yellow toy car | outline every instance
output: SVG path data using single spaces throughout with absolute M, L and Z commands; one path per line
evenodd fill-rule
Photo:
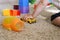
M 21 18 L 21 20 L 29 23 L 29 24 L 36 23 L 36 19 L 32 18 L 27 18 L 29 19 L 25 20 Z

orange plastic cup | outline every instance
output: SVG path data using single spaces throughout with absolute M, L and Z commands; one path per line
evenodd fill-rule
M 2 25 L 3 23 L 3 27 L 9 30 L 12 30 L 16 32 L 22 31 L 22 30 L 24 27 L 24 22 L 19 19 L 20 18 L 12 17 L 8 17 L 4 19 Z

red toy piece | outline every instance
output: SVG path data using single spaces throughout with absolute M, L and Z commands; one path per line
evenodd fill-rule
M 13 10 L 10 10 L 10 16 L 13 16 Z
M 20 16 L 20 11 L 19 10 L 15 10 L 5 9 L 3 11 L 3 16 Z
M 10 16 L 20 16 L 20 11 L 18 10 L 10 10 Z
M 18 10 L 13 10 L 13 16 L 20 16 L 20 11 Z

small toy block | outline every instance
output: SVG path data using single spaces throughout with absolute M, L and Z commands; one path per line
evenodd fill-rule
M 13 10 L 13 16 L 17 16 L 17 10 Z
M 19 5 L 14 5 L 13 9 L 14 8 L 16 10 L 20 9 L 19 8 Z
M 10 16 L 13 16 L 13 10 L 10 10 Z
M 3 12 L 3 16 L 10 16 L 10 9 L 4 9 Z
M 20 11 L 18 10 L 13 10 L 13 16 L 20 16 Z
M 19 10 L 18 9 L 17 16 L 21 16 L 19 15 L 21 14 Z

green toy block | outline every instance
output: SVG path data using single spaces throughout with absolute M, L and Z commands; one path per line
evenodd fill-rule
M 36 0 L 29 0 L 29 3 L 34 4 Z

